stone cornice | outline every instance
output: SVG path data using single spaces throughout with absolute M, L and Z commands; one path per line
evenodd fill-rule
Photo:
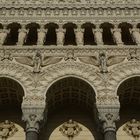
M 104 52 L 109 56 L 128 56 L 131 50 L 135 50 L 140 57 L 140 46 L 134 45 L 125 45 L 118 47 L 120 46 L 113 45 L 93 46 L 89 45 L 83 46 L 55 46 L 51 45 L 53 46 L 21 46 L 23 47 L 15 46 L 2 46 L 0 47 L 0 51 L 1 57 L 3 53 L 4 54 L 5 51 L 11 54 L 13 58 L 14 57 L 31 56 L 33 56 L 36 51 L 40 51 L 43 55 L 48 56 L 65 57 L 66 55 L 69 51 L 73 51 L 75 56 L 78 57 L 95 56 L 96 56 L 100 53 L 98 52 Z
M 126 17 L 131 18 L 129 17 L 134 17 L 139 19 L 140 11 L 140 7 L 139 3 L 138 5 L 129 4 L 131 5 L 103 5 L 85 4 L 57 4 L 31 5 L 30 4 L 26 5 L 13 5 L 15 4 L 10 5 L 4 4 L 0 4 L 0 18 L 3 19 L 6 17 L 14 17 L 14 20 L 16 20 L 15 18 L 17 17 L 22 19 L 28 17 L 28 18 L 31 17 L 32 19 L 30 20 L 33 20 L 33 18 L 37 18 L 38 20 L 39 16 L 43 21 L 43 18 L 46 19 L 46 17 L 57 18 L 55 17 L 60 17 L 59 21 L 60 20 L 64 19 L 71 17 L 75 17 L 79 19 L 80 17 L 85 20 L 86 17 L 89 17 L 88 18 L 92 16 L 95 17 L 100 17 L 100 19 L 109 17 L 110 18 L 114 17 L 120 19 L 120 17 Z
M 9 6 L 20 6 L 18 5 L 23 6 L 32 6 L 30 7 L 35 6 L 42 7 L 43 5 L 43 7 L 47 5 L 51 6 L 52 5 L 66 6 L 66 7 L 70 5 L 70 6 L 87 5 L 92 6 L 90 5 L 96 6 L 100 5 L 109 6 L 107 7 L 118 5 L 120 6 L 124 5 L 126 6 L 131 5 L 135 5 L 133 6 L 140 4 L 140 1 L 138 0 L 132 0 L 134 1 L 130 0 L 67 0 L 69 1 L 65 0 L 27 0 L 29 1 L 25 0 L 0 0 L 0 5 Z

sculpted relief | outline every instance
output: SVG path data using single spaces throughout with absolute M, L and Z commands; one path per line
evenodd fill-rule
M 4 140 L 8 139 L 8 138 L 13 136 L 18 130 L 14 124 L 14 123 L 7 120 L 3 121 L 5 122 L 0 123 L 0 138 L 2 138 L 2 140 Z

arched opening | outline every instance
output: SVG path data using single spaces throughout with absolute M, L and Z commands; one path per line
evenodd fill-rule
M 82 27 L 84 30 L 84 45 L 96 45 L 93 32 L 92 29 L 96 27 L 92 24 L 90 23 L 86 23 L 82 25 Z
M 139 110 L 140 106 L 140 77 L 133 77 L 126 80 L 119 86 L 118 91 L 119 98 L 121 106 L 120 111 L 120 120 L 117 124 L 118 128 L 117 134 L 118 140 L 131 139 L 129 140 L 134 139 L 134 136 L 130 135 L 128 132 L 134 133 L 130 131 L 134 130 L 131 128 L 129 132 L 128 131 L 126 130 L 129 125 L 132 127 L 132 124 L 130 124 L 134 121 L 132 120 L 136 120 L 140 121 L 140 114 Z M 127 127 L 128 122 L 129 124 Z
M 72 23 L 68 23 L 64 25 L 64 27 L 66 30 L 65 36 L 64 45 L 76 45 L 76 41 L 74 29 L 76 28 L 76 25 Z
M 122 41 L 123 41 L 125 45 L 135 45 L 136 44 L 133 40 L 131 34 L 129 30 L 130 29 L 132 28 L 132 25 L 128 23 L 121 23 L 119 26 L 120 29 L 121 27 L 122 35 Z
M 103 30 L 103 41 L 105 45 L 115 45 L 115 43 L 113 39 L 113 36 L 111 32 L 111 28 L 113 28 L 113 25 L 109 23 L 103 23 L 102 25 L 101 23 L 101 27 Z
M 91 132 L 92 134 L 93 135 L 88 136 L 93 138 L 90 140 L 94 140 L 95 136 L 99 135 L 96 130 L 95 127 L 97 122 L 95 120 L 95 114 L 96 110 L 95 103 L 95 93 L 92 87 L 86 82 L 85 81 L 78 78 L 72 77 L 68 77 L 57 81 L 50 87 L 46 94 L 46 100 L 47 104 L 46 109 L 48 108 L 48 118 L 47 122 L 40 135 L 40 139 L 43 140 L 51 140 L 51 136 L 52 136 L 56 129 L 64 123 L 71 119 L 83 125 L 88 129 L 86 133 L 80 133 L 83 134 L 83 137 L 86 137 L 87 133 Z M 64 139 L 63 135 L 60 135 L 58 140 L 60 140 Z M 53 138 L 57 140 L 57 137 Z M 67 139 L 66 136 L 65 139 Z
M 30 30 L 29 31 L 27 35 L 27 39 L 25 43 L 25 45 L 36 45 L 37 43 L 38 36 L 37 29 L 39 29 L 39 24 L 33 23 L 31 23 L 27 25 L 26 28 Z
M 56 37 L 57 39 L 56 34 L 56 30 L 58 27 L 59 26 L 53 23 L 50 23 L 46 25 L 46 27 L 48 30 L 46 36 L 45 46 L 46 45 L 56 45 L 57 44 L 56 41 Z
M 0 77 L 0 123 L 6 123 L 7 126 L 6 120 L 8 120 L 9 124 L 14 122 L 15 128 L 16 126 L 18 130 L 16 131 L 14 135 L 9 138 L 8 136 L 8 138 L 9 140 L 13 140 L 18 137 L 18 139 L 25 140 L 25 134 L 23 129 L 24 125 L 25 124 L 21 121 L 22 115 L 21 107 L 22 99 L 24 95 L 24 91 L 22 86 L 16 81 L 10 78 L 4 77 Z M 10 127 L 9 129 L 11 130 Z
M 16 44 L 18 41 L 18 31 L 21 27 L 21 25 L 17 23 L 12 23 L 8 25 L 7 29 L 11 30 L 10 31 L 10 33 L 8 34 L 6 39 L 4 45 L 16 45 Z

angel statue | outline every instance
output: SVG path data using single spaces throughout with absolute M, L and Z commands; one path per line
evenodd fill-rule
M 54 57 L 50 56 L 46 57 L 48 56 L 45 57 L 44 55 L 37 51 L 34 55 L 35 56 L 31 56 L 17 57 L 16 56 L 15 61 L 21 64 L 29 66 L 33 68 L 33 72 L 36 73 L 37 73 L 41 72 L 41 68 L 42 68 L 49 65 L 55 64 L 61 61 L 62 59 L 62 57 Z
M 79 60 L 84 63 L 96 66 L 98 69 L 99 67 L 100 72 L 103 73 L 107 73 L 108 71 L 108 67 L 109 67 L 122 62 L 125 60 L 125 57 L 121 56 L 112 56 L 106 57 L 105 53 L 101 53 L 97 56 L 99 57 L 94 56 L 84 57 L 79 57 Z
M 33 56 L 33 68 L 34 66 L 33 71 L 35 73 L 39 73 L 41 69 L 42 60 L 42 56 L 39 52 L 35 52 L 37 53 Z

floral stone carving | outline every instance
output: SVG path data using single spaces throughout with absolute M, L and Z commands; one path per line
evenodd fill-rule
M 140 137 L 140 121 L 138 121 L 134 119 L 132 119 L 132 120 L 126 123 L 123 129 L 127 134 L 135 138 L 135 140 L 138 140 Z
M 70 119 L 69 121 L 64 123 L 60 128 L 59 130 L 64 136 L 68 137 L 69 140 L 71 140 L 80 133 L 81 130 L 82 132 L 82 128 L 78 125 L 78 123 Z
M 0 123 L 0 138 L 2 138 L 2 140 L 4 140 L 8 139 L 8 138 L 13 136 L 18 130 L 13 122 L 11 122 L 7 120 L 3 121 L 5 122 Z

